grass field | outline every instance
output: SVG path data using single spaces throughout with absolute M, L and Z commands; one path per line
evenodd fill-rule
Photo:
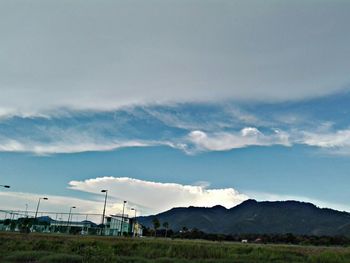
M 99 237 L 68 236 L 37 234 L 0 233 L 0 262 L 41 262 L 45 263 L 58 262 L 66 263 L 73 262 L 128 262 L 126 263 L 139 262 L 147 263 L 154 262 L 158 263 L 215 262 L 233 262 L 242 263 L 247 262 L 251 263 L 258 262 L 313 262 L 317 263 L 328 262 L 350 262 L 350 248 L 346 247 L 322 247 L 300 246 L 276 245 L 263 245 L 230 243 L 201 241 L 150 239 L 152 238 L 142 239 Z

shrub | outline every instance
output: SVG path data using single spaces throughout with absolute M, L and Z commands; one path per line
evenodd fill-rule
M 32 262 L 36 261 L 44 256 L 48 255 L 49 253 L 50 252 L 38 251 L 14 251 L 16 252 L 11 252 L 9 256 L 6 257 L 6 260 L 12 262 Z
M 45 256 L 41 258 L 38 262 L 41 263 L 82 263 L 83 261 L 82 257 L 78 255 L 64 254 L 50 254 L 52 255 Z

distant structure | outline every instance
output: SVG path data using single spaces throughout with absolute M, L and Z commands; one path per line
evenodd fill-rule
M 24 211 L 0 210 L 0 231 L 26 232 L 27 233 L 31 232 L 52 233 L 62 233 L 78 235 L 94 235 L 117 236 L 121 235 L 126 236 L 140 237 L 143 233 L 143 227 L 137 222 L 136 218 L 131 218 L 127 215 L 113 215 L 105 216 L 104 219 L 105 224 L 97 224 L 91 221 L 98 218 L 102 218 L 100 214 L 89 214 L 77 213 L 73 214 L 48 212 L 41 212 L 37 218 L 30 216 L 30 212 Z
M 142 226 L 138 223 L 137 223 L 135 218 L 129 218 L 124 216 L 116 215 L 113 215 L 105 217 L 106 221 L 106 224 L 104 230 L 104 235 L 112 236 L 116 236 L 120 233 L 130 233 L 134 236 L 142 236 Z

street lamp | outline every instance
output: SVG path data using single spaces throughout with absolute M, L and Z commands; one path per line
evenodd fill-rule
M 77 207 L 73 206 L 71 207 L 70 208 L 67 224 L 67 229 L 68 229 L 70 221 L 72 209 L 75 209 Z
M 0 185 L 0 187 L 9 188 L 11 187 L 8 185 Z
M 105 196 L 104 205 L 102 219 L 102 226 L 104 227 L 105 212 L 107 198 L 108 190 L 101 190 L 102 193 L 105 193 Z
M 42 197 L 44 198 L 39 198 L 36 210 L 35 216 L 34 220 L 35 219 L 37 218 L 37 214 L 39 209 L 41 199 L 42 200 L 48 200 L 48 198 L 46 197 Z
M 123 223 L 124 219 L 124 215 L 125 205 L 127 202 L 128 201 L 123 201 L 123 209 L 121 221 L 120 228 L 120 235 L 122 235 L 122 228 L 124 224 L 123 225 L 124 221 Z
M 133 235 L 135 238 L 136 234 L 135 232 L 136 222 L 136 216 L 137 210 L 135 208 L 131 208 L 131 210 L 135 212 L 134 216 L 133 225 Z
M 25 212 L 25 216 L 28 217 L 28 204 L 25 204 L 26 208 Z

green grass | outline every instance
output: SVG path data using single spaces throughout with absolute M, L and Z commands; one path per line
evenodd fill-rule
M 341 263 L 350 262 L 350 247 L 321 247 L 277 245 L 265 245 L 243 244 L 223 242 L 155 239 L 151 238 L 143 239 L 100 237 L 72 236 L 44 234 L 34 234 L 24 235 L 16 233 L 0 233 L 0 262 L 12 263 L 10 262 L 55 263 L 97 262 L 95 263 L 112 262 L 149 263 L 153 262 L 160 263 L 187 263 L 191 262 L 224 263 L 233 262 L 237 263 L 272 262 L 276 263 L 295 262 L 302 262 L 319 263 L 328 262 Z

